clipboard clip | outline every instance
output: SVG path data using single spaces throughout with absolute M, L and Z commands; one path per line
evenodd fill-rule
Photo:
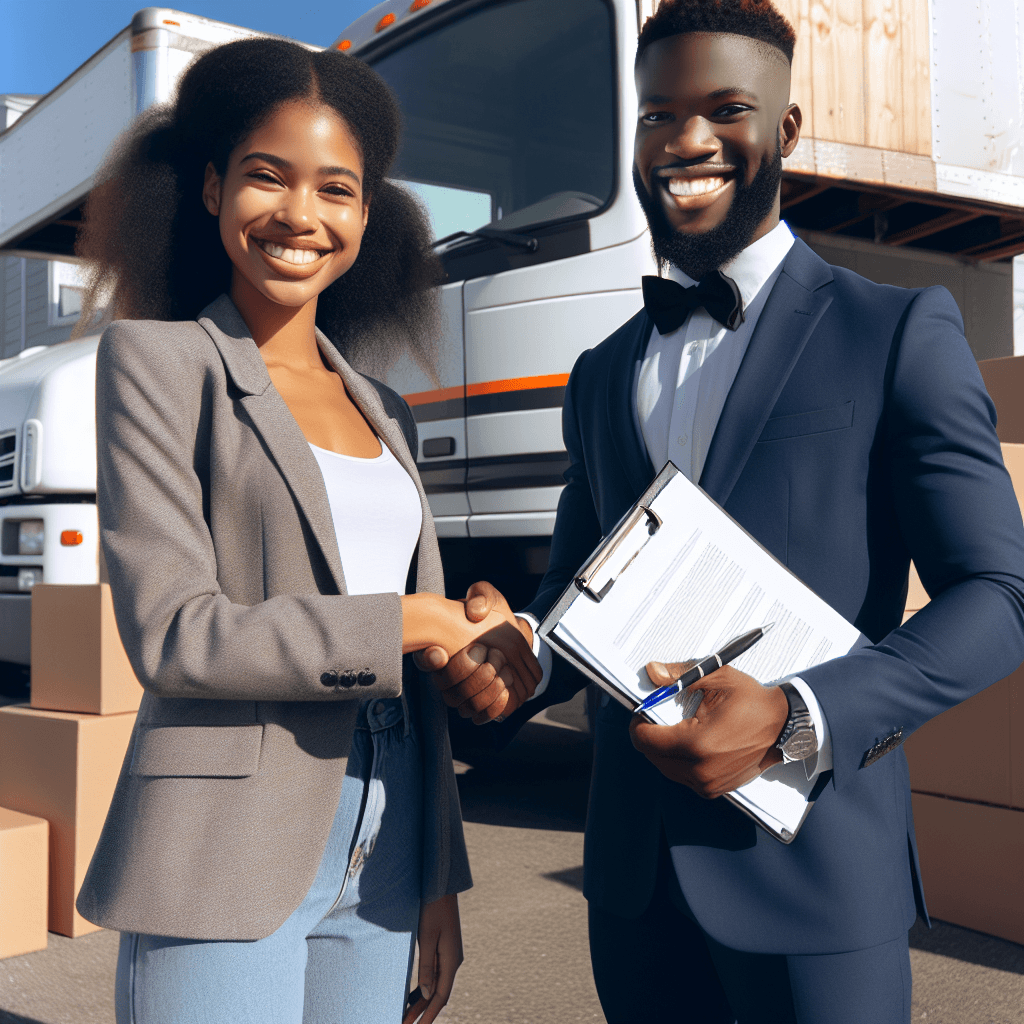
M 638 505 L 615 532 L 601 553 L 574 581 L 579 591 L 598 604 L 607 594 L 616 581 L 638 555 L 648 541 L 662 525 L 662 519 L 648 506 Z

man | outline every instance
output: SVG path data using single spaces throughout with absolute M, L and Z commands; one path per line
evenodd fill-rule
M 696 720 L 671 727 L 641 723 L 614 701 L 602 700 L 595 727 L 595 761 L 584 854 L 594 976 L 608 1021 L 902 1024 L 910 1019 L 909 927 L 925 910 L 916 861 L 907 764 L 899 742 L 929 719 L 1013 671 L 1024 658 L 1024 529 L 994 431 L 994 415 L 951 297 L 944 289 L 907 290 L 880 286 L 820 260 L 779 221 L 781 162 L 797 145 L 802 115 L 788 97 L 794 34 L 768 0 L 666 0 L 640 33 L 636 70 L 639 103 L 633 176 L 667 280 L 645 281 L 645 309 L 576 363 L 566 391 L 563 428 L 570 460 L 544 582 L 520 623 L 527 638 L 595 547 L 669 458 L 771 552 L 871 640 L 873 645 L 805 672 L 788 687 L 767 687 L 728 666 L 700 682 L 707 695 Z M 795 841 L 783 845 L 718 797 L 780 761 L 790 732 L 812 721 L 811 755 L 786 769 L 818 774 L 823 789 Z M 461 652 L 435 678 L 450 704 L 484 722 L 500 711 L 501 662 Z M 485 731 L 506 736 L 541 705 L 563 700 L 582 683 L 556 671 L 544 695 Z M 933 601 L 901 627 L 911 557 Z M 482 613 L 501 597 L 477 584 L 469 610 Z M 650 666 L 658 683 L 678 676 L 678 667 Z

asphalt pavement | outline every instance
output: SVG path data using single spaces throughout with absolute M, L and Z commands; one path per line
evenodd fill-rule
M 581 706 L 561 706 L 529 724 L 505 752 L 457 764 L 475 887 L 461 898 L 466 957 L 451 1002 L 441 1019 L 450 1024 L 572 1024 L 604 1021 L 590 974 L 586 934 L 586 904 L 581 895 L 583 830 L 589 774 L 590 743 L 582 731 Z M 1024 1024 L 1024 947 L 937 921 L 931 932 L 918 925 L 911 934 L 914 981 L 913 1024 Z M 73 940 L 51 934 L 48 950 L 0 961 L 0 1024 L 113 1024 L 112 986 L 118 936 L 101 932 Z

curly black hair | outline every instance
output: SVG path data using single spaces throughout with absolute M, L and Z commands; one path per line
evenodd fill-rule
M 657 41 L 676 35 L 691 33 L 723 33 L 747 36 L 775 48 L 792 64 L 796 35 L 791 25 L 770 0 L 663 0 L 654 14 L 647 19 L 639 35 L 636 61 L 638 62 L 648 46 Z
M 332 107 L 348 125 L 361 151 L 369 215 L 358 258 L 349 270 L 318 296 L 316 323 L 351 362 L 378 374 L 406 348 L 432 374 L 438 322 L 436 286 L 444 279 L 441 266 L 431 249 L 431 232 L 425 215 L 412 195 L 386 178 L 401 136 L 399 107 L 383 79 L 367 65 L 336 50 L 315 51 L 282 39 L 254 38 L 217 46 L 196 59 L 181 78 L 175 102 L 143 112 L 113 145 L 88 200 L 75 252 L 90 263 L 91 276 L 78 329 L 90 324 L 105 297 L 115 319 L 190 320 L 230 285 L 231 264 L 220 240 L 218 222 L 202 204 L 204 171 L 210 162 L 223 177 L 230 153 L 284 102 L 303 98 Z

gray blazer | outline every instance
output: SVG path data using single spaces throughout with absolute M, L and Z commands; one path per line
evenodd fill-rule
M 228 296 L 220 296 L 194 322 L 117 321 L 103 333 L 97 363 L 98 499 L 102 542 L 121 639 L 145 692 L 111 807 L 76 906 L 84 917 L 106 928 L 196 939 L 254 940 L 272 933 L 302 901 L 316 874 L 339 799 L 358 707 L 365 700 L 399 695 L 403 687 L 418 686 L 425 768 L 424 902 L 471 886 L 443 702 L 401 653 L 402 613 L 397 594 L 348 596 L 323 479 L 303 434 L 276 389 L 242 318 Z M 415 590 L 443 593 L 442 569 L 432 519 L 402 424 L 416 436 L 407 407 L 396 394 L 355 372 L 320 334 L 321 347 L 370 423 L 415 481 L 424 513 L 414 567 Z

